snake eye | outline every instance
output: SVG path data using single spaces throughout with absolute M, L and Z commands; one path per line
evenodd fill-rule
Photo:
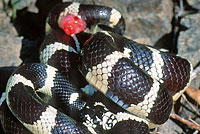
M 72 35 L 79 33 L 85 30 L 86 25 L 85 21 L 77 16 L 73 15 L 65 15 L 67 16 L 62 16 L 60 23 L 61 28 L 65 31 L 66 34 L 71 36 Z

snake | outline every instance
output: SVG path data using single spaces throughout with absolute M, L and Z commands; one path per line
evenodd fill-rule
M 151 129 L 160 126 L 168 120 L 173 106 L 173 100 L 177 99 L 185 90 L 191 79 L 192 66 L 189 61 L 185 58 L 151 46 L 138 43 L 127 38 L 123 35 L 125 32 L 125 20 L 118 10 L 106 6 L 81 4 L 76 2 L 64 2 L 56 5 L 50 12 L 47 21 L 51 28 L 45 38 L 40 48 L 40 63 L 30 63 L 21 65 L 9 78 L 6 88 L 6 99 L 1 106 L 5 109 L 1 113 L 1 122 L 5 133 L 55 133 L 78 134 L 113 134 L 111 133 L 120 134 L 149 134 Z M 92 33 L 91 31 L 97 27 L 101 30 Z

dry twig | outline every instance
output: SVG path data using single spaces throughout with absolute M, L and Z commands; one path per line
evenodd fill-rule
M 180 116 L 177 115 L 173 113 L 170 115 L 170 117 L 179 121 L 195 129 L 200 131 L 200 125 L 199 124 L 195 124 L 185 119 Z

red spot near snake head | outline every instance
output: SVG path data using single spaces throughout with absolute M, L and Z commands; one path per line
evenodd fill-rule
M 60 25 L 63 30 L 64 30 L 66 34 L 71 36 L 71 35 L 79 33 L 85 30 L 86 26 L 86 25 L 85 21 L 77 16 L 73 15 L 65 15 L 67 16 L 62 16 L 61 20 L 60 21 Z

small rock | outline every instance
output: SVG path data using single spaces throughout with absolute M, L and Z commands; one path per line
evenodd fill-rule
M 12 6 L 18 10 L 20 10 L 26 7 L 28 7 L 28 10 L 31 12 L 38 13 L 38 10 L 36 6 L 35 7 L 36 0 L 11 0 L 11 4 L 14 5 Z
M 178 40 L 178 54 L 184 57 L 185 57 L 190 60 L 193 66 L 195 66 L 200 60 L 200 43 L 199 45 L 200 39 L 200 31 L 199 33 L 200 27 L 200 23 L 198 24 L 197 24 L 193 26 L 186 31 L 185 32 L 181 32 L 179 37 Z
M 180 32 L 180 34 L 178 38 L 178 54 L 185 57 L 190 60 L 193 66 L 197 65 L 197 64 L 200 60 L 200 43 L 199 45 L 200 39 L 200 22 L 197 20 L 200 20 L 200 13 L 192 15 L 189 15 L 185 17 L 181 20 L 181 24 L 187 27 L 188 29 L 185 31 Z
M 136 41 L 141 38 L 146 39 L 148 44 L 151 45 L 155 44 L 156 41 L 164 35 L 171 32 L 171 22 L 173 15 L 173 4 L 171 0 L 158 0 L 148 1 L 144 0 L 138 1 L 139 0 L 134 0 L 127 4 L 127 14 L 125 14 L 125 16 L 127 27 L 127 36 Z
M 0 10 L 4 9 L 3 8 L 3 2 L 0 2 Z
M 192 64 L 194 68 L 200 61 L 200 26 L 200 22 L 198 21 L 200 18 L 200 13 L 196 14 L 190 15 L 184 17 L 181 21 L 181 24 L 187 27 L 188 29 L 185 31 L 180 32 L 180 34 L 178 38 L 178 54 L 188 59 Z M 196 78 L 198 79 L 193 80 L 191 84 L 192 85 L 195 87 L 199 88 L 200 86 L 200 78 Z
M 195 13 L 197 14 L 191 14 L 186 16 L 182 18 L 180 23 L 185 26 L 189 28 L 190 28 L 198 23 L 200 23 L 199 21 L 200 17 L 200 13 Z
M 181 127 L 180 127 L 170 119 L 168 119 L 168 121 L 164 123 L 164 124 L 159 127 L 159 133 L 162 134 L 175 134 L 175 132 L 178 134 L 184 133 L 183 132 L 183 131 Z
M 0 32 L 0 56 L 1 58 L 0 67 L 7 66 L 16 66 L 20 65 L 21 61 L 19 57 L 20 56 L 21 42 L 22 38 L 13 36 L 14 35 L 11 35 Z
M 188 4 L 197 9 L 200 9 L 200 1 L 198 0 L 187 0 Z
M 17 31 L 16 30 L 13 26 L 14 25 L 10 23 L 10 17 L 7 16 L 6 13 L 1 10 L 0 11 L 0 32 L 7 33 L 8 34 L 17 35 Z

